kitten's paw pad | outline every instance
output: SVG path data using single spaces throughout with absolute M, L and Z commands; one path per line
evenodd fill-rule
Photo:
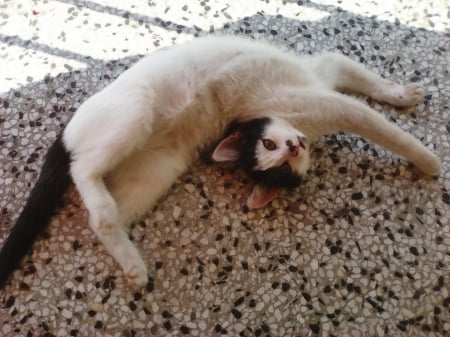
M 143 265 L 136 265 L 138 264 L 131 266 L 125 273 L 125 275 L 130 285 L 135 289 L 141 289 L 145 287 L 147 285 L 148 281 L 147 268 Z

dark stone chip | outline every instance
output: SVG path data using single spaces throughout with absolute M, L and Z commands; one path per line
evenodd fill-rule
M 446 193 L 443 193 L 442 199 L 444 203 L 449 204 L 450 206 L 450 194 Z
M 148 292 L 152 292 L 154 289 L 154 283 L 152 279 L 150 279 L 146 286 L 146 288 Z
M 103 328 L 103 323 L 100 321 L 96 321 L 95 326 L 96 329 L 100 329 Z
M 6 302 L 5 307 L 5 308 L 9 308 L 13 306 L 15 302 L 15 297 L 11 295 L 12 296 L 9 296 Z
M 102 300 L 101 303 L 103 304 L 107 303 L 107 302 L 109 299 L 111 295 L 109 292 Z
M 25 290 L 25 291 L 30 289 L 30 288 L 28 284 L 24 282 L 21 282 L 19 287 L 20 287 L 21 290 Z
M 236 309 L 232 309 L 231 312 L 236 319 L 240 319 L 242 317 L 242 313 Z
M 361 200 L 363 198 L 363 194 L 360 192 L 355 192 L 357 193 L 353 193 L 352 196 L 352 200 Z
M 332 255 L 333 253 L 333 255 L 338 253 L 340 250 L 341 249 L 337 246 L 331 246 L 330 251 Z
M 261 328 L 264 332 L 269 333 L 270 331 L 270 329 L 268 325 L 264 323 L 261 325 Z
M 445 307 L 450 307 L 450 296 L 448 297 L 445 299 L 444 298 L 443 305 Z
M 289 283 L 282 283 L 282 289 L 283 291 L 287 291 L 291 288 L 290 287 Z
M 129 302 L 129 307 L 131 311 L 135 311 L 137 309 L 137 305 L 132 301 Z
M 409 249 L 412 254 L 416 256 L 419 256 L 419 253 L 417 248 L 415 247 L 410 247 Z
M 72 245 L 72 247 L 75 251 L 82 247 L 82 245 L 80 244 L 78 240 L 75 240 Z
M 422 326 L 422 330 L 428 332 L 432 331 L 431 330 L 431 327 L 427 324 L 425 324 Z
M 312 298 L 310 294 L 305 292 L 302 292 L 302 296 L 306 299 L 305 300 L 309 302 L 311 299 Z M 327 287 L 323 290 L 326 292 L 330 292 L 328 291 L 327 290 L 328 287 L 330 291 L 331 291 L 331 287 L 330 289 L 329 286 L 325 286 Z
M 397 328 L 402 331 L 406 331 L 406 326 L 401 324 L 397 324 Z
M 310 329 L 314 332 L 312 333 L 318 334 L 320 330 L 320 326 L 317 324 L 311 324 L 309 325 Z
M 184 334 L 189 334 L 190 332 L 190 330 L 187 326 L 183 325 L 180 327 L 180 331 Z
M 162 313 L 162 317 L 166 319 L 172 318 L 173 316 L 171 313 L 166 310 L 165 309 Z
M 170 322 L 171 321 L 166 321 L 163 323 L 163 327 L 168 331 L 171 330 L 172 326 Z
M 234 305 L 235 307 L 240 305 L 244 302 L 244 298 L 243 296 L 241 297 L 237 300 L 235 301 Z
M 413 234 L 410 229 L 406 229 L 405 232 L 405 234 L 409 237 L 413 237 Z

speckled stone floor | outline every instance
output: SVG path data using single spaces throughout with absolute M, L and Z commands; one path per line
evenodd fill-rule
M 232 166 L 199 164 L 180 179 L 144 220 L 136 224 L 131 234 L 148 265 L 153 279 L 144 292 L 136 293 L 127 288 L 121 272 L 86 224 L 86 213 L 75 190 L 71 190 L 65 206 L 6 289 L 0 293 L 0 336 L 353 336 L 449 336 L 450 324 L 450 231 L 450 186 L 449 37 L 446 1 L 355 1 L 346 0 L 288 1 L 207 1 L 69 0 L 47 1 L 4 0 L 0 1 L 0 246 L 13 224 L 37 176 L 44 153 L 82 101 L 107 84 L 144 54 L 203 34 L 222 32 L 274 39 L 284 48 L 306 53 L 328 50 L 340 51 L 386 77 L 399 81 L 418 81 L 424 85 L 427 95 L 411 115 L 400 114 L 394 108 L 368 101 L 376 109 L 419 138 L 442 157 L 443 168 L 439 178 L 427 178 L 398 157 L 357 137 L 339 134 L 321 139 L 314 147 L 314 166 L 307 180 L 293 193 L 284 195 L 262 210 L 247 212 L 241 207 L 248 185 L 239 170 Z

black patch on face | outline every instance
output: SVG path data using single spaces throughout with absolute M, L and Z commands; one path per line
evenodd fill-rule
M 274 167 L 264 170 L 254 170 L 257 163 L 256 152 L 256 147 L 259 141 L 263 138 L 264 130 L 271 121 L 269 117 L 265 117 L 242 122 L 238 121 L 234 121 L 230 123 L 225 132 L 223 139 L 233 133 L 237 133 L 242 141 L 242 147 L 239 158 L 236 160 L 237 164 L 243 168 L 245 172 L 255 183 L 265 187 L 271 188 L 276 187 L 290 190 L 300 185 L 302 178 L 298 173 L 292 171 L 290 165 L 286 162 L 280 166 Z
M 300 185 L 302 181 L 302 177 L 298 174 L 293 172 L 289 164 L 286 162 L 280 166 L 274 167 L 264 170 L 252 170 L 249 174 L 256 183 L 265 187 L 271 188 L 276 187 L 291 190 Z

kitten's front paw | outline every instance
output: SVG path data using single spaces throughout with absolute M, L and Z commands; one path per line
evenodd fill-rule
M 419 163 L 418 161 L 416 164 L 417 167 L 425 173 L 432 176 L 438 175 L 440 171 L 441 167 L 441 162 L 439 157 L 431 153 L 423 157 L 423 160 Z
M 146 266 L 142 263 L 137 264 L 131 265 L 129 269 L 125 271 L 125 275 L 129 283 L 134 289 L 139 290 L 143 288 L 147 285 L 148 279 L 147 270 Z
M 420 84 L 416 83 L 410 83 L 404 86 L 398 85 L 393 90 L 392 104 L 402 107 L 407 107 L 416 105 L 424 95 L 424 91 Z

